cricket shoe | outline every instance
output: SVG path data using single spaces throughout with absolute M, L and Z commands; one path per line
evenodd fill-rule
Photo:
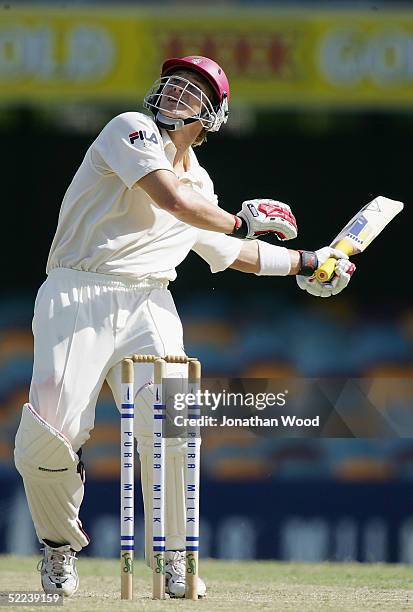
M 43 549 L 44 558 L 40 560 L 37 568 L 41 573 L 41 582 L 45 593 L 55 594 L 57 593 L 69 597 L 77 591 L 79 584 L 79 579 L 76 567 L 76 553 L 70 547 L 70 545 L 64 545 L 54 548 L 46 545 Z
M 165 551 L 165 589 L 167 594 L 169 594 L 171 598 L 185 598 L 185 589 L 186 557 L 185 551 Z M 198 576 L 198 598 L 203 598 L 206 594 L 206 586 L 203 580 Z

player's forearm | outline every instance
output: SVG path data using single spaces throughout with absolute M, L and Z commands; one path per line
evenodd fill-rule
M 300 254 L 298 251 L 292 250 L 288 250 L 290 255 L 291 262 L 291 266 L 290 270 L 289 275 L 296 275 L 299 273 L 300 269 Z
M 202 195 L 185 185 L 181 185 L 177 191 L 177 198 L 175 204 L 170 208 L 170 212 L 181 221 L 198 228 L 228 234 L 230 234 L 234 228 L 234 216 L 226 211 L 208 202 Z
M 255 274 L 259 271 L 260 267 L 260 263 L 258 247 L 258 241 L 254 240 L 255 241 L 247 241 L 243 242 L 238 258 L 237 258 L 229 268 L 246 273 L 251 273 Z
M 279 275 L 297 275 L 300 269 L 300 254 L 298 251 L 286 249 L 275 245 L 266 245 L 265 249 L 267 253 L 270 253 L 273 259 L 270 264 L 266 263 L 266 267 L 272 266 L 275 276 L 278 270 Z M 260 274 L 263 270 L 263 266 L 264 262 L 261 261 L 259 247 L 261 247 L 261 258 L 263 254 L 262 248 L 264 243 L 255 240 L 253 241 L 245 241 L 242 246 L 239 256 L 230 267 L 233 269 L 246 273 Z
M 138 186 L 143 189 L 156 204 L 160 208 L 167 211 L 178 219 L 197 228 L 229 234 L 233 231 L 235 224 L 235 216 L 212 204 L 204 197 L 193 189 L 181 183 L 173 172 L 166 170 L 156 170 L 146 175 L 138 182 Z

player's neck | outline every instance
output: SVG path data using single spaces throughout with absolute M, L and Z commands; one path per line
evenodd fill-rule
M 188 151 L 199 134 L 202 128 L 198 123 L 190 124 L 179 130 L 167 132 L 176 149 L 176 152 L 173 164 L 174 168 L 183 164 L 185 167 L 186 160 L 188 160 Z

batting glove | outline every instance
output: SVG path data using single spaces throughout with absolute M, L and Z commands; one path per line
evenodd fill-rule
M 288 205 L 281 202 L 270 199 L 256 199 L 243 202 L 241 211 L 235 217 L 235 226 L 231 235 L 243 239 L 255 239 L 265 234 L 271 233 L 275 233 L 278 239 L 283 241 L 292 239 L 297 237 L 297 222 Z
M 317 297 L 330 297 L 339 293 L 347 286 L 356 267 L 353 263 L 349 261 L 348 256 L 340 250 L 329 247 L 325 247 L 315 252 L 318 260 L 318 267 L 322 265 L 327 258 L 334 257 L 337 261 L 333 278 L 328 282 L 322 283 L 315 278 L 315 276 L 307 277 L 300 274 L 295 277 L 300 288 Z

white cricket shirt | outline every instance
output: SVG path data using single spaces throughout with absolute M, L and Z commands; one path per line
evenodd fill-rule
M 171 280 L 176 278 L 175 267 L 182 262 L 191 249 L 208 262 L 213 273 L 223 270 L 236 260 L 243 242 L 220 233 L 197 229 L 182 222 L 166 211 L 160 209 L 136 183 L 145 175 L 157 169 L 163 169 L 174 172 L 172 164 L 176 150 L 166 131 L 161 134 L 153 120 L 140 112 L 127 112 L 116 117 L 107 124 L 88 150 L 63 199 L 56 232 L 48 258 L 47 271 L 60 267 L 92 272 L 125 276 L 136 279 L 153 278 Z M 207 173 L 199 164 L 194 153 L 190 148 L 190 168 L 180 179 L 200 193 L 209 201 L 218 205 L 212 182 Z

